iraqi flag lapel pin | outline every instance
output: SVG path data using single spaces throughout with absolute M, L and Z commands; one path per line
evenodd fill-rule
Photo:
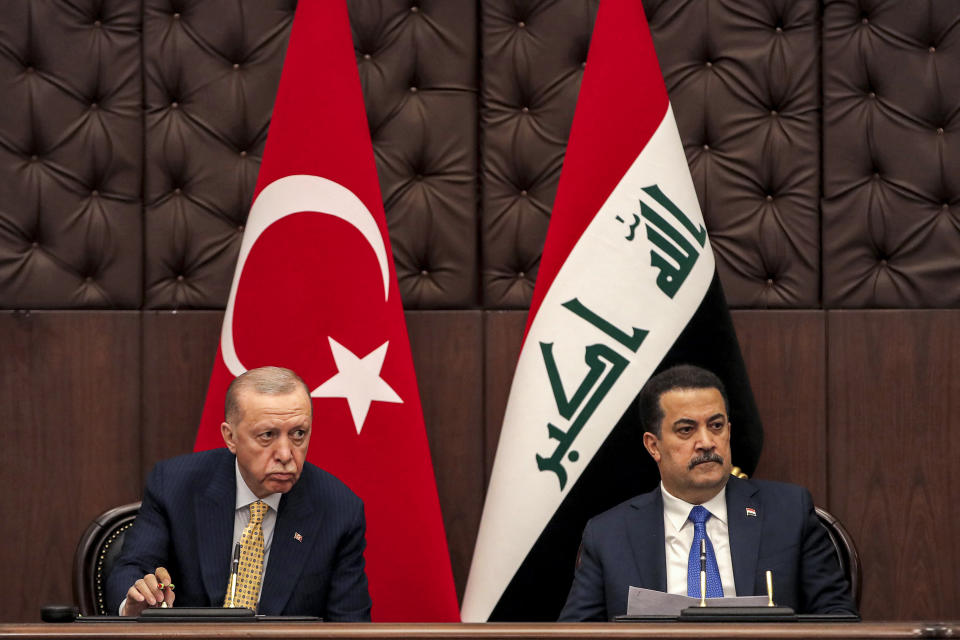
M 745 509 L 745 513 L 747 517 L 755 517 L 757 516 L 757 512 L 755 508 L 751 507 L 746 507 Z
M 299 532 L 295 532 L 293 537 L 297 542 L 301 542 L 303 541 L 303 537 Z

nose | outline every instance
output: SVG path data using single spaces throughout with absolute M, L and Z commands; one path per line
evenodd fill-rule
M 274 451 L 274 457 L 277 462 L 285 466 L 287 464 L 293 459 L 293 451 L 292 446 L 288 438 L 282 437 L 276 441 Z
M 697 450 L 704 451 L 710 451 L 716 448 L 716 443 L 715 434 L 711 432 L 709 428 L 703 425 L 698 431 L 698 437 L 696 443 Z

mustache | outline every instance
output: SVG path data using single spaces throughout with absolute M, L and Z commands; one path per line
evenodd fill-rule
M 688 469 L 692 469 L 697 465 L 710 462 L 715 462 L 721 464 L 725 463 L 722 457 L 714 451 L 710 451 L 700 455 L 692 459 L 688 465 Z

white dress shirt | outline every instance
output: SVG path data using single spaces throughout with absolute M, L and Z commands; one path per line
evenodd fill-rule
M 665 552 L 667 573 L 667 592 L 673 594 L 688 595 L 688 568 L 689 556 L 694 536 L 694 525 L 689 519 L 689 514 L 694 505 L 672 495 L 661 484 L 661 491 L 663 499 Z M 722 584 L 724 597 L 736 596 L 736 591 L 730 549 L 725 487 L 722 491 L 702 505 L 712 514 L 705 524 L 707 535 L 713 547 Z
M 235 546 L 239 543 L 243 529 L 249 524 L 250 518 L 249 505 L 259 500 L 243 479 L 237 462 L 235 462 L 236 485 L 235 516 L 233 535 L 233 542 L 230 553 L 231 563 Z M 282 493 L 275 493 L 261 499 L 270 507 L 264 517 L 261 525 L 264 538 L 264 555 L 263 566 L 261 575 L 265 577 L 279 505 Z

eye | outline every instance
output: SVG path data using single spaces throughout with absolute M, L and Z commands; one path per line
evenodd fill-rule
M 677 434 L 682 436 L 686 436 L 690 435 L 693 431 L 693 427 L 689 426 L 683 426 L 676 429 Z
M 255 437 L 260 441 L 265 443 L 272 440 L 275 434 L 271 431 L 265 431 L 260 433 Z
M 304 429 L 297 429 L 290 433 L 293 440 L 298 442 L 303 440 L 308 432 Z
M 721 421 L 717 421 L 712 423 L 711 422 L 710 426 L 713 430 L 718 431 L 722 431 L 725 426 L 725 422 Z

